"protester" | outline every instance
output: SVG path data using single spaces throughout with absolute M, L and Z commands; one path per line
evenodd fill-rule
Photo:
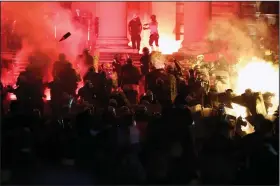
M 140 18 L 135 14 L 134 13 L 133 17 L 132 21 L 131 19 L 128 25 L 128 29 L 131 36 L 132 47 L 133 49 L 137 49 L 138 54 L 140 50 L 141 37 L 142 25 Z
M 189 70 L 188 79 L 184 78 L 183 83 L 178 83 L 179 76 L 183 76 L 176 61 L 166 68 L 163 58 L 157 53 L 149 54 L 148 50 L 144 48 L 144 54 L 141 59 L 142 64 L 140 72 L 131 59 L 127 59 L 127 64 L 116 63 L 114 69 L 118 72 L 120 87 L 113 91 L 110 78 L 104 71 L 95 72 L 94 67 L 88 62 L 88 68 L 81 81 L 76 70 L 62 53 L 59 57 L 59 61 L 55 62 L 53 74 L 53 81 L 44 83 L 50 88 L 51 100 L 43 101 L 44 84 L 42 78 L 32 64 L 28 65 L 26 69 L 19 76 L 16 88 L 8 87 L 1 84 L 1 100 L 8 98 L 8 91 L 16 95 L 17 100 L 10 102 L 9 109 L 1 112 L 2 126 L 2 142 L 1 161 L 2 183 L 19 185 L 24 184 L 80 184 L 186 184 L 252 184 L 277 185 L 279 172 L 278 160 L 279 156 L 279 111 L 273 122 L 265 118 L 264 114 L 259 114 L 260 108 L 256 103 L 270 107 L 267 97 L 263 102 L 261 94 L 248 89 L 241 97 L 233 94 L 234 90 L 228 89 L 221 93 L 217 93 L 214 87 L 209 90 L 203 87 L 203 80 L 198 68 Z M 235 115 L 227 110 L 233 109 L 232 103 L 237 102 L 251 110 L 251 116 L 244 118 Z M 138 98 L 139 90 L 133 88 L 142 86 L 139 82 L 141 75 L 145 77 L 146 92 Z M 204 61 L 198 61 L 200 66 Z M 1 109 L 6 108 L 1 104 Z M 78 87 L 78 83 L 84 84 Z

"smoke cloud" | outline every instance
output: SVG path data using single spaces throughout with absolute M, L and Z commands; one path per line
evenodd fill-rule
M 67 10 L 60 6 L 59 2 L 1 2 L 1 16 L 15 21 L 15 25 L 14 31 L 23 38 L 23 42 L 22 49 L 17 54 L 16 65 L 21 67 L 27 64 L 26 62 L 29 55 L 34 54 L 35 51 L 40 51 L 40 53 L 48 56 L 50 62 L 52 62 L 57 59 L 59 53 L 65 53 L 69 61 L 73 62 L 84 46 L 87 35 L 86 30 L 78 23 L 74 22 L 73 17 L 70 10 Z M 58 42 L 63 35 L 68 32 L 72 33 L 71 36 L 62 42 Z M 48 70 L 51 70 L 51 63 L 48 66 Z M 48 74 L 47 80 L 51 78 Z
M 210 30 L 207 36 L 209 40 L 221 46 L 217 46 L 220 50 L 222 48 L 228 51 L 234 56 L 238 58 L 243 57 L 252 57 L 258 54 L 259 50 L 257 48 L 258 46 L 257 37 L 255 41 L 251 36 L 256 34 L 263 37 L 267 37 L 269 32 L 268 33 L 268 28 L 264 22 L 253 22 L 249 20 L 244 20 L 237 18 L 233 17 L 229 19 L 213 20 L 210 24 Z

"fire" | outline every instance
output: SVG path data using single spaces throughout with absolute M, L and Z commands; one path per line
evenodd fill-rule
M 17 98 L 15 94 L 11 93 L 9 95 L 9 100 L 17 100 Z
M 275 95 L 272 100 L 273 105 L 270 109 L 269 113 L 267 114 L 272 114 L 277 108 L 279 104 L 279 66 L 273 65 L 272 63 L 264 61 L 264 60 L 256 58 L 252 58 L 252 60 L 242 67 L 238 69 L 238 73 L 237 82 L 235 89 L 236 93 L 240 94 L 244 93 L 246 89 L 250 88 L 252 91 L 264 93 L 267 92 L 273 93 Z
M 160 36 L 159 41 L 159 51 L 163 54 L 171 54 L 175 52 L 178 52 L 181 47 L 181 45 L 182 41 L 180 40 L 176 41 L 172 36 L 164 35 L 164 34 Z
M 81 82 L 78 82 L 78 85 L 76 90 L 76 94 L 78 94 L 79 89 L 83 87 L 84 84 L 83 81 L 79 81 Z
M 50 89 L 48 88 L 47 87 L 44 91 L 44 92 L 45 97 L 46 95 L 45 100 L 49 100 L 47 101 L 51 100 Z M 78 86 L 76 90 L 76 94 L 78 94 L 78 90 L 83 86 L 83 82 L 82 81 L 78 83 Z
M 45 99 L 47 100 L 51 100 L 50 91 L 49 87 L 48 89 L 47 87 L 44 91 L 44 95 L 46 96 Z
M 155 50 L 161 52 L 163 54 L 173 54 L 174 52 L 178 52 L 181 47 L 182 40 L 175 40 L 173 35 L 161 34 L 159 40 L 159 47 L 154 49 Z M 139 53 L 142 53 L 142 49 L 145 47 L 149 48 L 151 52 L 152 50 L 153 49 L 149 46 L 148 41 L 147 39 L 143 39 L 141 42 L 141 48 Z M 128 46 L 132 47 L 132 43 L 130 42 L 129 41 Z
M 233 103 L 232 102 L 232 106 L 234 111 L 236 115 L 236 117 L 240 117 L 245 118 L 248 116 L 247 108 L 243 106 Z

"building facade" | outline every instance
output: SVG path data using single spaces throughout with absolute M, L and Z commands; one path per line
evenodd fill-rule
M 127 25 L 134 14 L 138 14 L 143 23 L 148 22 L 150 15 L 155 14 L 158 18 L 160 35 L 167 36 L 174 40 L 182 40 L 183 47 L 198 43 L 203 42 L 205 35 L 208 31 L 210 21 L 217 19 L 225 19 L 233 16 L 242 19 L 256 19 L 256 12 L 260 11 L 260 9 L 266 10 L 266 12 L 273 11 L 273 6 L 269 8 L 261 8 L 260 3 L 254 2 L 109 2 L 90 2 L 91 6 L 87 6 L 88 2 L 72 2 L 72 10 L 79 9 L 82 7 L 86 7 L 87 11 L 92 11 L 93 15 L 97 17 L 99 21 L 97 25 L 98 29 L 98 36 L 96 39 L 96 48 L 105 51 L 124 50 L 126 51 L 130 48 L 126 45 L 129 41 L 129 36 L 127 30 Z M 143 34 L 144 38 L 148 37 L 148 34 Z

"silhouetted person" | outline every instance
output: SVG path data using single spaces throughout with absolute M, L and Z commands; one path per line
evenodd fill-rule
M 127 64 L 126 64 L 122 66 L 121 75 L 121 86 L 131 103 L 136 103 L 137 101 L 137 97 L 139 89 L 139 88 L 138 84 L 141 76 L 139 71 L 137 67 L 136 67 L 132 64 L 132 60 L 130 58 L 127 60 Z
M 133 15 L 133 19 L 129 22 L 128 27 L 129 32 L 131 36 L 132 47 L 133 49 L 137 49 L 138 53 L 140 50 L 141 37 L 142 25 L 140 19 L 137 15 Z
M 143 55 L 140 59 L 141 65 L 141 72 L 144 77 L 148 72 L 149 74 L 149 70 L 151 62 L 151 57 L 149 49 L 146 47 L 144 47 L 143 50 Z
M 117 75 L 118 82 L 117 83 L 118 85 L 116 86 L 120 86 L 121 84 L 120 80 L 121 78 L 120 79 L 121 74 L 121 70 L 122 66 L 119 57 L 120 59 L 119 55 L 115 55 L 112 63 L 113 69 L 113 73 L 116 73 Z
M 58 78 L 59 79 L 66 66 L 70 64 L 69 60 L 68 62 L 65 55 L 66 54 L 59 54 L 59 60 L 54 63 L 53 68 L 52 74 L 54 78 Z
M 2 83 L 3 82 L 0 82 L 0 86 L 1 100 L 1 104 L 0 102 L 1 106 L 1 114 L 3 115 L 5 113 L 4 108 L 4 103 L 3 103 L 5 99 L 6 101 L 7 92 L 4 87 Z
M 85 82 L 89 81 L 91 86 L 92 86 L 91 89 L 92 90 L 94 91 L 96 98 L 100 104 L 104 104 L 108 94 L 106 87 L 107 89 L 107 81 L 106 76 L 105 76 L 101 73 L 96 73 L 94 69 L 94 67 L 90 67 L 88 71 L 83 78 L 84 83 Z
M 247 89 L 244 91 L 246 92 L 241 95 L 242 100 L 242 104 L 248 108 L 253 116 L 257 114 L 256 101 L 257 103 L 257 93 L 252 92 L 252 90 L 251 89 Z
M 127 64 L 123 65 L 121 69 L 121 78 L 122 86 L 125 85 L 138 85 L 138 84 L 140 77 L 140 73 L 137 67 L 134 66 L 131 59 L 128 59 L 127 62 Z
M 84 86 L 83 87 L 79 89 L 78 94 L 78 98 L 79 96 L 82 100 L 87 102 L 91 104 L 94 104 L 94 100 L 96 100 L 96 91 L 98 91 L 94 88 L 93 84 L 89 81 L 86 81 Z
M 145 26 L 144 30 L 149 29 L 150 31 L 150 32 L 149 44 L 152 48 L 153 46 L 154 41 L 157 48 L 160 45 L 158 44 L 159 38 L 158 27 L 158 23 L 156 19 L 156 17 L 157 16 L 153 15 L 151 17 L 151 22 L 143 25 Z
M 88 50 L 86 48 L 83 52 L 82 58 L 83 64 L 86 68 L 88 68 L 92 66 L 93 66 L 94 59 L 93 58 L 90 54 Z
M 227 107 L 231 108 L 232 106 L 231 107 L 231 103 L 233 96 L 233 91 L 231 89 L 227 89 L 225 92 L 218 94 L 219 102 L 222 103 Z
M 75 69 L 72 68 L 72 64 L 70 63 L 66 65 L 64 70 L 63 71 L 60 80 L 62 84 L 63 91 L 68 94 L 73 96 L 76 95 L 76 91 L 79 80 L 80 82 L 80 78 L 79 76 L 76 72 Z
M 146 83 L 147 89 L 151 90 L 155 95 L 158 101 L 162 104 L 170 104 L 175 98 L 177 94 L 176 79 L 173 75 L 166 73 L 164 69 L 164 66 L 159 66 L 157 67 L 146 75 Z
M 24 111 L 31 111 L 36 108 L 43 112 L 43 101 L 42 99 L 44 95 L 43 79 L 44 78 L 37 75 L 37 74 L 32 67 L 32 65 L 29 65 L 26 69 L 25 71 L 21 72 L 18 78 L 16 83 L 17 87 L 14 91 L 18 101 L 20 101 L 21 105 L 27 110 Z
M 47 85 L 50 90 L 50 95 L 51 99 L 50 102 L 53 115 L 59 115 L 64 104 L 63 101 L 63 92 L 62 83 L 59 79 L 55 79 Z

